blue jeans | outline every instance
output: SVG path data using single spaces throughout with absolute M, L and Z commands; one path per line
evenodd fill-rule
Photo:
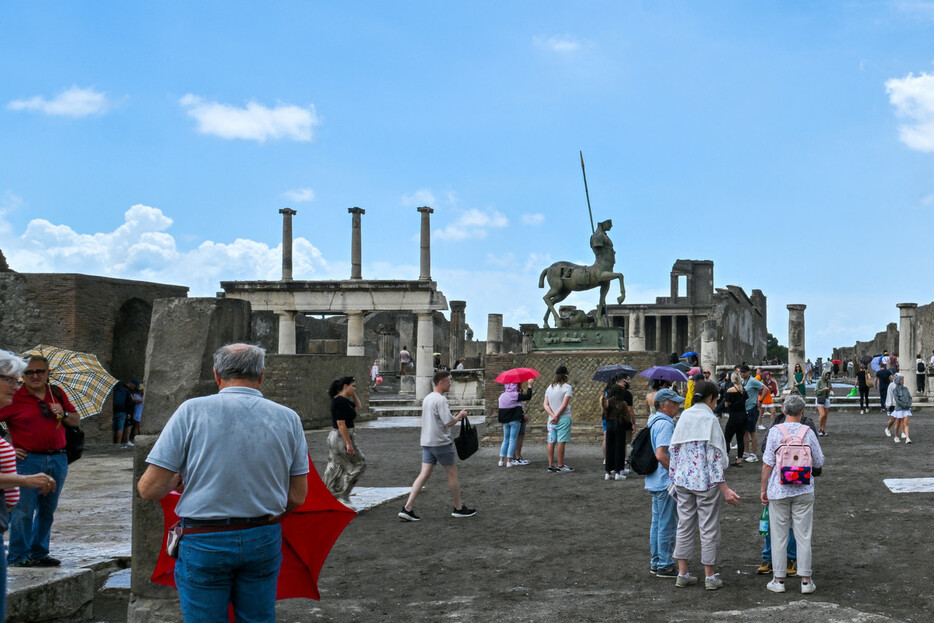
M 175 574 L 184 621 L 203 623 L 228 623 L 227 608 L 232 602 L 236 623 L 275 623 L 275 606 L 277 581 L 282 559 L 281 548 L 281 525 L 275 524 L 243 530 L 192 535 L 182 537 Z
M 665 490 L 652 492 L 652 520 L 650 532 L 651 569 L 660 569 L 675 565 L 672 555 L 675 544 L 676 530 L 678 521 L 676 500 Z
M 6 621 L 6 604 L 7 582 L 7 564 L 5 546 L 4 548 L 0 542 L 0 621 Z M 2 540 L 2 533 L 0 533 L 0 540 Z
M 516 420 L 514 421 L 503 424 L 504 439 L 501 446 L 500 455 L 502 457 L 514 458 L 515 449 L 519 430 L 521 426 L 521 420 Z
M 789 527 L 789 534 L 787 550 L 787 560 L 797 560 L 796 542 L 793 530 L 793 528 Z M 765 546 L 762 553 L 763 562 L 772 562 L 771 549 L 771 542 L 770 533 L 765 535 Z
M 24 475 L 46 473 L 56 481 L 57 486 L 55 491 L 42 496 L 37 488 L 20 487 L 20 500 L 13 509 L 10 524 L 9 549 L 9 560 L 11 564 L 21 562 L 27 559 L 38 560 L 49 556 L 50 534 L 55 511 L 66 479 L 68 468 L 67 459 L 65 453 L 50 455 L 29 452 L 25 459 L 17 460 L 17 474 Z

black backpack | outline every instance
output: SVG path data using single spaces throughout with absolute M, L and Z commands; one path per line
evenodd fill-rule
M 631 442 L 630 467 L 632 471 L 638 474 L 647 476 L 655 472 L 659 464 L 652 444 L 651 435 L 651 425 L 640 431 Z
M 925 373 L 926 369 L 926 365 L 923 361 L 919 361 L 917 364 L 917 373 L 921 374 Z
M 65 429 L 66 441 L 66 451 L 67 463 L 70 464 L 82 457 L 84 449 L 85 432 L 78 426 L 74 427 L 66 425 L 63 425 Z M 63 399 L 62 391 L 58 386 L 52 385 L 52 392 L 54 397 L 61 403 Z

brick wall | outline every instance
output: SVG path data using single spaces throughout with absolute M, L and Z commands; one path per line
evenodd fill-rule
M 289 407 L 299 413 L 305 429 L 330 427 L 330 399 L 326 393 L 332 380 L 350 374 L 357 379 L 357 394 L 363 405 L 363 413 L 368 412 L 369 396 L 369 364 L 365 357 L 352 357 L 344 355 L 266 355 L 266 372 L 261 390 L 266 398 Z

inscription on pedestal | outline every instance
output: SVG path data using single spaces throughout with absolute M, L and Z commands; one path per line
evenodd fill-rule
M 618 328 L 604 328 L 572 329 L 536 329 L 533 334 L 533 350 L 537 351 L 546 350 L 625 350 L 622 345 L 623 341 L 622 330 Z

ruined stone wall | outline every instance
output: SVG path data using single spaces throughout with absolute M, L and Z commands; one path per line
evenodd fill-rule
M 885 330 L 876 334 L 872 340 L 866 341 L 857 341 L 853 347 L 843 347 L 833 349 L 833 356 L 842 360 L 857 360 L 863 355 L 873 356 L 880 355 L 885 351 L 894 352 L 898 351 L 899 333 L 897 323 L 893 322 L 887 325 Z M 919 312 L 924 309 L 923 315 L 927 318 L 931 318 L 930 322 L 934 322 L 934 309 L 932 304 L 917 308 Z M 913 363 L 914 356 L 918 351 L 908 354 Z M 814 361 L 816 357 L 808 356 Z M 826 356 L 819 353 L 815 356 Z M 932 334 L 929 329 L 928 334 Z
M 369 361 L 363 356 L 352 357 L 344 355 L 266 355 L 266 371 L 261 390 L 266 398 L 293 409 L 299 414 L 306 429 L 330 427 L 330 399 L 326 393 L 332 380 L 350 374 L 357 379 L 357 394 L 364 406 L 360 415 L 368 413 L 369 397 Z M 326 456 L 326 449 L 318 447 L 316 456 Z
M 43 344 L 95 354 L 105 368 L 118 379 L 143 378 L 146 346 L 153 300 L 165 298 L 186 297 L 187 287 L 75 274 L 0 273 L 0 347 L 18 352 Z M 85 419 L 83 427 L 91 440 L 110 437 L 112 401 L 108 399 L 101 415 Z
M 759 363 L 765 355 L 767 348 L 767 320 L 765 306 L 765 297 L 760 290 L 753 290 L 753 296 L 748 298 L 742 288 L 735 286 L 728 286 L 724 289 L 718 289 L 714 296 L 714 306 L 710 317 L 715 320 L 720 328 L 719 333 L 719 363 L 729 365 L 744 362 Z

